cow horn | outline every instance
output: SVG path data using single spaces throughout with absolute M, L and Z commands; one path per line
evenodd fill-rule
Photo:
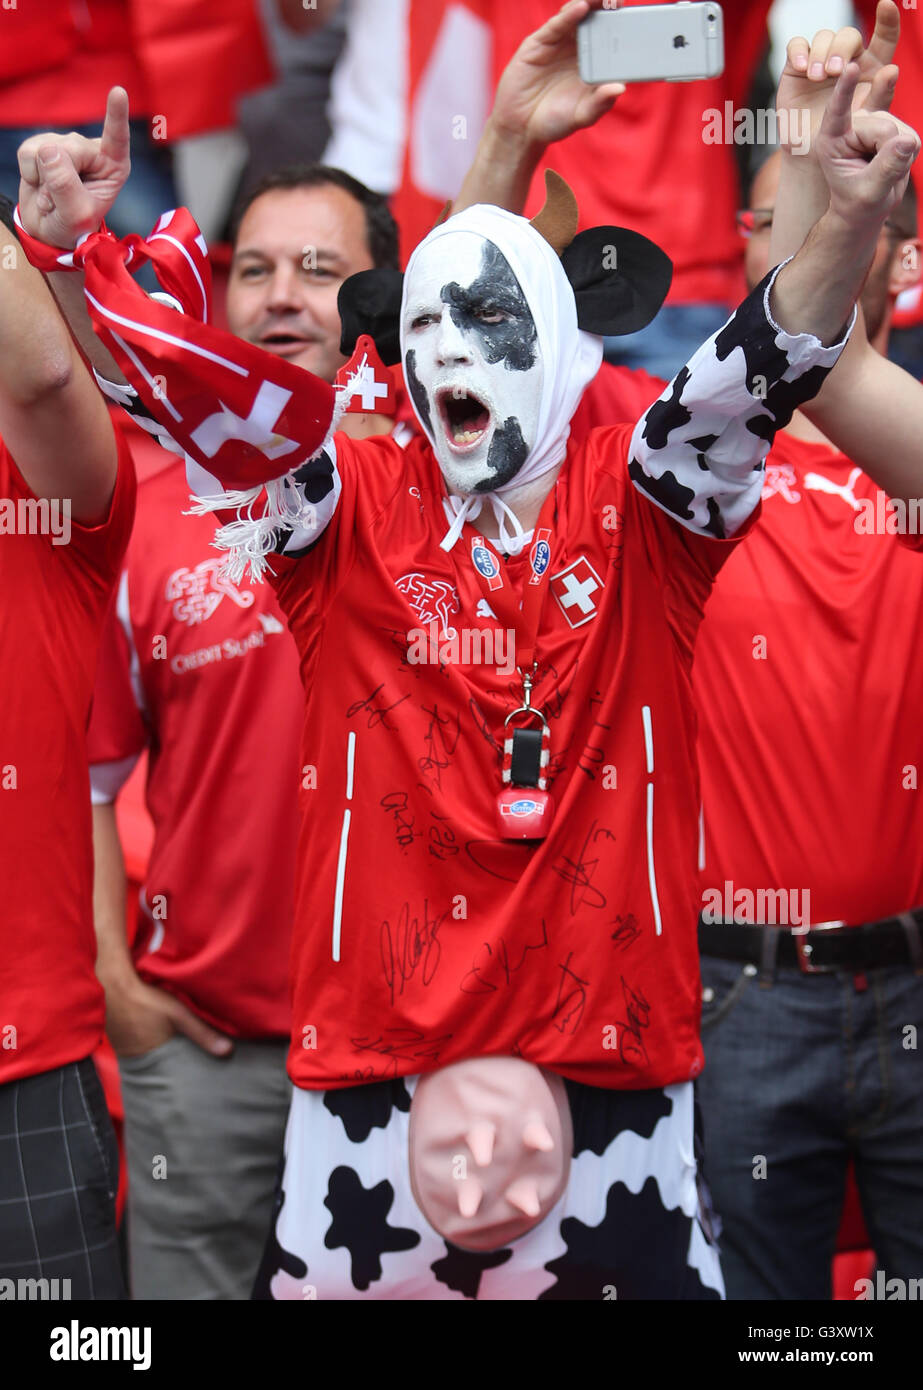
M 453 205 L 453 201 L 449 200 L 445 204 L 439 216 L 431 229 L 432 230 L 446 222 L 450 216 Z
M 566 181 L 551 169 L 545 169 L 546 201 L 540 211 L 530 223 L 560 256 L 576 235 L 579 218 L 579 213 L 575 195 Z

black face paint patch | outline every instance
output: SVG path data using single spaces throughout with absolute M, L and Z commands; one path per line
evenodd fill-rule
M 492 475 L 476 485 L 474 491 L 478 493 L 489 493 L 509 482 L 518 472 L 526 460 L 529 450 L 523 438 L 520 426 L 516 417 L 510 417 L 495 430 L 488 452 L 487 465 Z
M 449 308 L 453 321 L 460 331 L 477 335 L 484 361 L 492 365 L 502 362 L 508 370 L 527 371 L 535 364 L 537 333 L 534 320 L 516 276 L 502 252 L 490 242 L 484 242 L 480 274 L 468 287 L 462 287 L 456 282 L 444 285 L 440 298 Z M 493 313 L 504 316 L 496 323 L 485 322 Z
M 416 354 L 412 348 L 406 355 L 404 365 L 404 372 L 406 385 L 425 429 L 431 434 L 433 433 L 430 408 L 426 392 L 416 375 L 415 368 Z

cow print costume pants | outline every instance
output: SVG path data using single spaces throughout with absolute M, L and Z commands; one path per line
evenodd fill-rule
M 271 1231 L 254 1292 L 257 1299 L 473 1299 L 490 1300 L 719 1299 L 724 1293 L 707 1194 L 700 1171 L 698 1122 L 691 1081 L 649 1091 L 611 1091 L 566 1081 L 574 1128 L 574 1152 L 567 1189 L 544 1221 L 504 1249 L 472 1253 L 446 1242 L 426 1221 L 413 1199 L 408 1172 L 409 1107 L 416 1077 L 326 1092 L 295 1089 L 290 1112 Z

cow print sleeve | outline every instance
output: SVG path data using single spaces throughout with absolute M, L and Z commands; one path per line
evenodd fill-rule
M 216 478 L 186 453 L 186 474 L 196 513 L 215 512 L 224 524 L 216 531 L 215 546 L 229 551 L 228 574 L 234 582 L 240 582 L 248 568 L 252 579 L 261 579 L 268 565 L 266 555 L 275 553 L 298 559 L 317 543 L 335 514 L 341 493 L 341 481 L 336 464 L 336 447 L 332 437 L 322 450 L 293 473 L 260 487 L 240 492 L 227 492 Z M 185 453 L 162 424 L 152 417 L 132 386 L 111 382 L 95 373 L 102 393 L 167 449 L 181 456 Z
M 758 285 L 719 332 L 701 347 L 634 428 L 629 455 L 629 474 L 636 488 L 690 530 L 724 540 L 740 529 L 756 506 L 762 490 L 765 459 L 776 432 L 786 426 L 796 409 L 816 395 L 846 344 L 856 311 L 841 342 L 827 349 L 811 334 L 789 335 L 774 322 L 769 311 L 770 291 L 781 264 Z

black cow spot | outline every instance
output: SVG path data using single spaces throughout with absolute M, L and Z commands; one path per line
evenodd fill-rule
M 671 513 L 683 519 L 692 519 L 693 513 L 688 506 L 696 495 L 694 490 L 680 483 L 671 470 L 666 470 L 660 478 L 653 478 L 647 474 L 636 460 L 632 458 L 628 471 L 632 480 Z
M 292 476 L 292 481 L 299 486 L 305 499 L 312 503 L 318 503 L 332 491 L 334 484 L 334 464 L 330 456 L 325 453 L 320 453 L 297 469 Z M 286 486 L 290 485 L 290 479 L 285 479 Z
M 689 423 L 692 418 L 691 412 L 681 404 L 681 395 L 690 378 L 688 367 L 684 366 L 674 379 L 670 398 L 665 401 L 657 400 L 649 409 L 645 418 L 645 424 L 642 436 L 652 449 L 657 450 L 665 447 L 669 436 L 673 430 L 678 429 Z
M 523 438 L 518 420 L 513 416 L 495 430 L 488 450 L 487 465 L 493 474 L 477 485 L 475 492 L 491 492 L 509 482 L 521 468 L 528 455 L 528 447 Z
M 764 413 L 750 418 L 746 422 L 746 427 L 749 432 L 767 442 L 771 442 L 777 430 L 777 425 L 773 416 Z
M 285 1193 L 281 1186 L 281 1176 L 276 1188 L 269 1233 L 254 1284 L 253 1300 L 260 1301 L 272 1300 L 271 1281 L 277 1273 L 284 1272 L 297 1279 L 304 1278 L 308 1272 L 308 1266 L 298 1257 L 283 1249 L 279 1243 L 277 1236 L 278 1221 L 285 1201 Z M 284 1160 L 280 1167 L 280 1175 L 284 1168 Z
M 538 1301 L 601 1301 L 607 1286 L 615 1286 L 617 1301 L 647 1299 L 676 1299 L 685 1283 L 686 1267 L 678 1268 L 678 1261 L 685 1261 L 690 1233 L 690 1219 L 678 1208 L 670 1212 L 663 1208 L 656 1179 L 651 1175 L 636 1196 L 618 1181 L 611 1186 L 607 1197 L 606 1214 L 599 1226 L 588 1226 L 576 1218 L 564 1218 L 560 1224 L 561 1234 L 567 1245 L 567 1252 L 544 1266 L 556 1279 L 556 1283 L 538 1296 Z
M 796 409 L 817 395 L 830 371 L 827 367 L 815 366 L 804 373 L 794 381 L 779 381 L 768 390 L 765 405 L 771 412 L 774 418 L 777 430 L 782 429 L 789 423 Z
M 699 468 L 704 471 L 711 471 L 706 456 L 708 452 L 718 440 L 719 436 L 715 434 L 708 434 L 687 441 L 688 445 L 697 450 L 697 463 Z
M 410 1108 L 410 1098 L 403 1079 L 398 1079 L 331 1090 L 324 1093 L 324 1105 L 330 1113 L 341 1119 L 348 1139 L 354 1143 L 361 1143 L 367 1140 L 373 1128 L 385 1128 L 390 1120 L 393 1109 L 407 1113 Z
M 422 423 L 429 434 L 433 433 L 430 407 L 426 392 L 415 372 L 416 353 L 412 348 L 407 352 L 404 362 L 404 374 L 407 387 Z
M 447 1255 L 431 1265 L 431 1269 L 439 1282 L 471 1299 L 476 1298 L 483 1272 L 502 1265 L 511 1258 L 513 1252 L 509 1249 L 479 1252 L 464 1250 L 446 1241 Z
M 717 500 L 713 497 L 707 497 L 706 504 L 709 518 L 704 527 L 705 531 L 722 540 L 726 538 L 726 531 Z
M 790 365 L 787 354 L 774 343 L 771 329 L 767 322 L 763 306 L 766 283 L 765 279 L 745 300 L 714 340 L 715 354 L 719 361 L 724 361 L 738 347 L 743 351 L 746 367 L 746 385 L 751 394 L 756 394 L 757 379 L 768 386 L 780 379 Z
M 453 321 L 461 332 L 477 336 L 484 360 L 493 365 L 502 362 L 508 370 L 525 371 L 533 366 L 536 356 L 537 331 L 533 317 L 519 282 L 505 256 L 492 242 L 483 245 L 480 274 L 469 286 L 464 287 L 455 282 L 445 285 L 440 292 L 441 299 L 449 308 Z M 484 315 L 500 318 L 496 323 L 484 322 Z
M 571 1112 L 574 1137 L 574 1158 L 586 1150 L 602 1156 L 611 1143 L 624 1131 L 633 1131 L 646 1140 L 651 1137 L 658 1122 L 673 1111 L 673 1102 L 662 1090 L 632 1091 L 619 1091 L 587 1086 L 563 1077 Z
M 386 1219 L 394 1200 L 394 1190 L 389 1181 L 383 1180 L 371 1189 L 364 1189 L 356 1172 L 350 1167 L 340 1165 L 330 1173 L 327 1198 L 323 1199 L 333 1218 L 324 1239 L 327 1249 L 344 1247 L 350 1252 L 353 1286 L 361 1291 L 367 1290 L 371 1281 L 380 1279 L 382 1274 L 381 1257 L 384 1253 L 408 1250 L 419 1244 L 420 1234 L 408 1228 L 389 1227 Z

